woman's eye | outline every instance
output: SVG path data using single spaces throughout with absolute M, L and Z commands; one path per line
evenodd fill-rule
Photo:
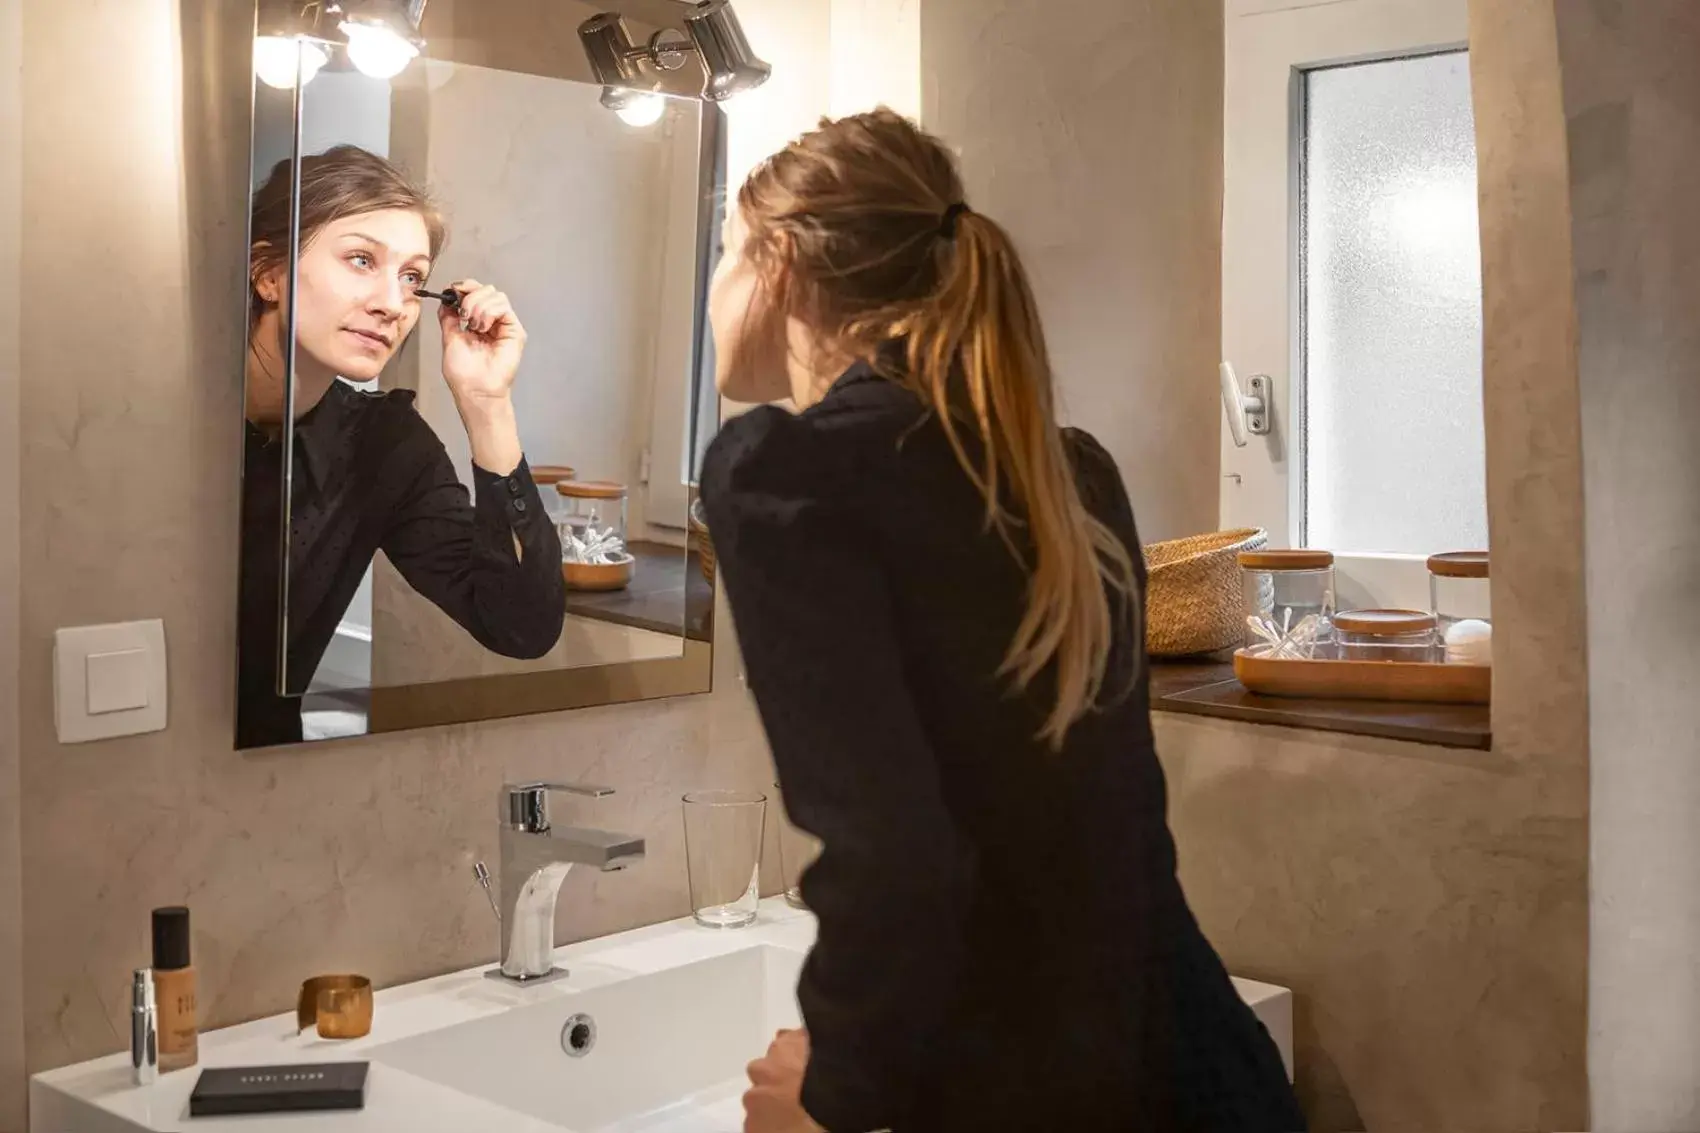
M 369 254 L 362 252 L 356 252 L 349 257 L 349 262 L 360 268 L 369 268 L 374 265 L 375 261 Z
M 409 271 L 403 274 L 403 279 L 407 285 L 414 288 L 419 288 L 424 286 L 424 276 L 418 272 Z

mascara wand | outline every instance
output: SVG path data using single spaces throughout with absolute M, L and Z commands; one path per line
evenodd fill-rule
M 450 311 L 458 311 L 462 297 L 460 293 L 451 287 L 438 293 L 422 287 L 414 290 L 415 297 L 437 299 Z

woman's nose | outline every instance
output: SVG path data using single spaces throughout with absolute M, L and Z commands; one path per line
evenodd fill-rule
M 369 305 L 372 312 L 390 317 L 399 317 L 404 310 L 409 293 L 399 280 L 391 279 L 376 286 L 369 298 Z

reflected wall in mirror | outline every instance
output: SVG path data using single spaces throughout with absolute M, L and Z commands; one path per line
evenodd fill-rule
M 371 78 L 331 46 L 289 42 L 314 72 L 297 90 L 275 47 L 256 54 L 249 343 L 247 352 L 237 746 L 254 747 L 703 691 L 710 685 L 714 589 L 689 518 L 696 465 L 719 419 L 703 304 L 718 242 L 725 160 L 723 114 L 710 103 L 662 93 L 639 115 L 610 110 L 604 84 L 437 59 L 425 50 L 390 79 Z

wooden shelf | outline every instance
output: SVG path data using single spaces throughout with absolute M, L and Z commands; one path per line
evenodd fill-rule
M 1234 676 L 1231 661 L 1152 662 L 1150 686 L 1152 710 L 1233 720 L 1248 723 L 1376 737 L 1445 747 L 1491 750 L 1490 710 L 1487 706 L 1284 698 L 1257 695 L 1246 690 Z

